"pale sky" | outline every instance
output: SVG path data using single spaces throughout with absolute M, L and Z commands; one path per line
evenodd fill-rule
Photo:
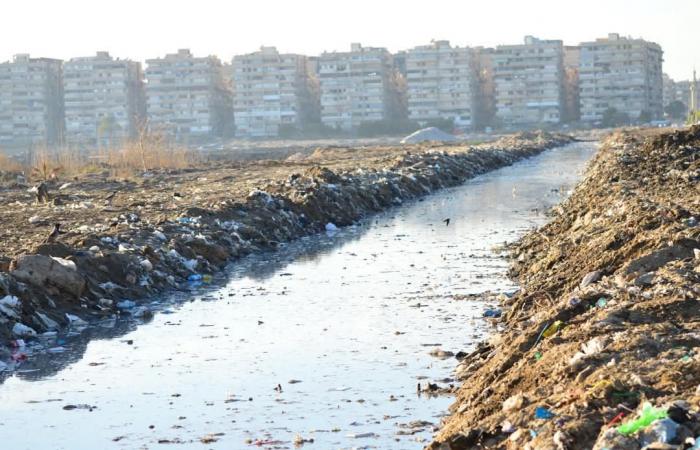
M 658 42 L 664 48 L 664 70 L 675 79 L 689 79 L 694 65 L 700 70 L 700 0 L 422 0 L 186 0 L 3 0 L 0 24 L 0 60 L 7 60 L 17 53 L 66 59 L 71 57 L 92 55 L 98 50 L 106 50 L 116 57 L 143 60 L 174 52 L 179 48 L 190 48 L 197 56 L 213 54 L 228 62 L 236 54 L 254 51 L 262 45 L 275 45 L 282 51 L 316 55 L 325 50 L 345 50 L 354 41 L 367 46 L 379 46 L 394 51 L 428 43 L 432 39 L 446 39 L 459 46 L 489 46 L 518 43 L 528 34 L 545 39 L 562 39 L 568 46 L 606 36 L 610 31 Z

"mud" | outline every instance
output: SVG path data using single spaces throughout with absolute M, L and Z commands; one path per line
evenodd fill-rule
M 499 332 L 460 362 L 455 375 L 463 382 L 457 400 L 430 448 L 434 450 L 485 448 L 512 449 L 677 449 L 700 448 L 695 440 L 700 434 L 700 248 L 700 126 L 689 130 L 660 134 L 638 132 L 618 133 L 608 138 L 592 162 L 584 180 L 566 202 L 556 208 L 552 222 L 531 233 L 513 248 L 512 276 L 521 283 L 521 290 L 511 298 L 502 297 L 502 316 L 497 320 Z M 662 413 L 630 434 L 620 425 L 634 422 L 647 403 Z
M 319 148 L 310 155 L 286 161 L 236 162 L 181 171 L 147 173 L 137 179 L 112 179 L 102 174 L 48 183 L 51 198 L 49 204 L 36 204 L 28 185 L 13 181 L 0 192 L 3 213 L 0 222 L 0 343 L 6 346 L 18 346 L 18 339 L 29 340 L 67 326 L 79 326 L 116 315 L 149 315 L 140 305 L 153 295 L 209 281 L 210 276 L 232 260 L 254 252 L 273 249 L 299 237 L 350 224 L 367 215 L 448 186 L 455 186 L 474 176 L 571 141 L 570 137 L 529 133 L 478 146 L 420 146 L 357 148 Z M 17 351 L 0 355 L 10 369 L 23 355 Z M 57 222 L 65 234 L 46 239 Z

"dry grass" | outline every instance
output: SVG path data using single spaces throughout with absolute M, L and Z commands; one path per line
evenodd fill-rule
M 156 169 L 181 169 L 193 166 L 198 161 L 194 153 L 190 150 L 155 142 L 143 143 L 136 141 L 117 149 L 108 149 L 99 155 L 98 160 L 109 168 L 115 176 L 132 176 L 139 172 L 143 172 Z
M 9 172 L 14 173 L 23 171 L 23 166 L 16 160 L 10 157 L 5 154 L 0 150 L 0 172 Z
M 139 139 L 129 142 L 122 147 L 103 149 L 96 153 L 89 154 L 73 148 L 66 148 L 52 152 L 48 151 L 35 151 L 23 163 L 4 154 L 0 153 L 0 172 L 28 174 L 32 181 L 44 181 L 56 179 L 60 177 L 75 177 L 91 173 L 108 171 L 111 176 L 123 178 L 133 178 L 146 171 L 162 169 L 181 169 L 191 167 L 197 163 L 199 159 L 194 151 L 179 146 L 171 145 L 161 138 L 150 137 L 143 139 Z

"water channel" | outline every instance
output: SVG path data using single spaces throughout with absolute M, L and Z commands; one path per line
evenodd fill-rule
M 112 320 L 65 339 L 65 353 L 33 357 L 0 386 L 0 447 L 4 449 L 133 449 L 166 447 L 228 449 L 261 448 L 294 448 L 295 435 L 315 440 L 304 447 L 323 449 L 367 448 L 421 449 L 434 430 L 427 424 L 414 430 L 406 425 L 418 420 L 438 425 L 453 399 L 416 394 L 417 383 L 434 382 L 446 386 L 457 361 L 429 356 L 430 350 L 469 351 L 493 329 L 482 317 L 488 301 L 462 299 L 464 295 L 516 289 L 506 277 L 507 260 L 492 249 L 547 221 L 544 211 L 566 198 L 596 147 L 591 143 L 577 143 L 553 150 L 371 218 L 353 227 L 297 241 L 275 252 L 248 257 L 233 264 L 227 274 L 213 285 L 154 303 L 155 317 L 146 324 Z

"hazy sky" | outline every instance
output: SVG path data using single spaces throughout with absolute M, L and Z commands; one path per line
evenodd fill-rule
M 350 42 L 359 42 L 367 46 L 384 46 L 393 51 L 427 43 L 432 39 L 447 39 L 461 46 L 493 46 L 500 43 L 519 43 L 526 34 L 548 39 L 562 39 L 570 46 L 615 32 L 661 43 L 665 53 L 665 71 L 676 79 L 688 79 L 695 64 L 700 70 L 700 0 L 422 0 L 217 0 L 3 0 L 0 30 L 0 60 L 6 60 L 16 53 L 62 58 L 91 55 L 97 50 L 107 50 L 114 56 L 143 60 L 173 52 L 179 48 L 189 48 L 197 55 L 214 54 L 229 62 L 234 54 L 254 51 L 262 45 L 276 45 L 280 50 L 315 55 L 324 50 L 341 50 L 349 47 Z

